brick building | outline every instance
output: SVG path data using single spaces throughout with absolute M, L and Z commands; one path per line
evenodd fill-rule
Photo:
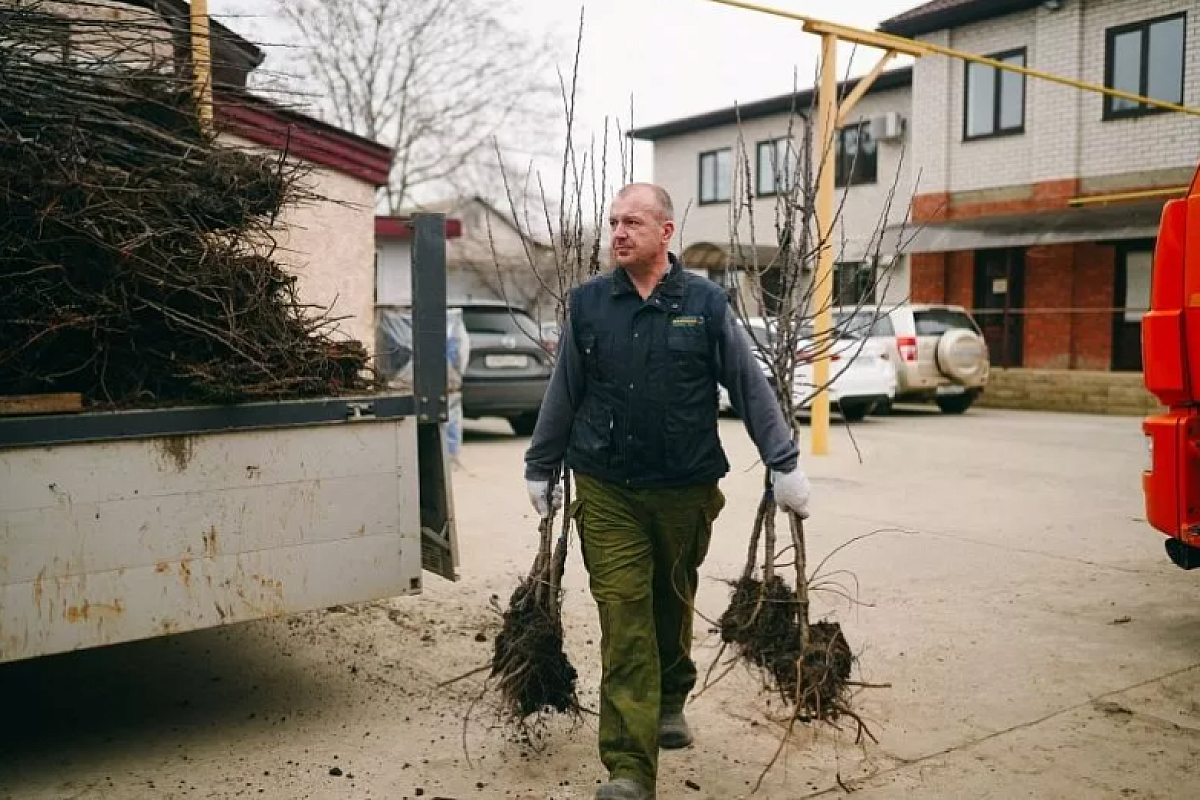
M 922 172 L 912 218 L 921 229 L 909 249 L 913 301 L 951 301 L 973 309 L 988 338 L 994 364 L 1001 367 L 1047 370 L 1141 371 L 1140 320 L 1149 303 L 1149 278 L 1154 237 L 1163 203 L 1190 182 L 1200 151 L 1200 120 L 982 66 L 939 57 L 919 58 L 913 69 L 912 161 Z M 1190 106 L 1200 105 L 1200 48 L 1187 45 L 1200 39 L 1200 2 L 1186 0 L 934 0 L 882 23 L 882 30 Z

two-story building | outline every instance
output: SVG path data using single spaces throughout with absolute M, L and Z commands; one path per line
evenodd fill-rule
M 989 341 L 993 362 L 1000 367 L 1100 371 L 1140 371 L 1140 319 L 1148 306 L 1152 248 L 1162 204 L 1191 180 L 1200 152 L 1200 119 L 980 65 L 938 57 L 919 58 L 914 66 L 912 138 L 914 161 L 923 175 L 912 213 L 921 230 L 911 245 L 911 294 L 914 301 L 952 301 L 973 309 Z M 881 30 L 1179 104 L 1200 106 L 1200 12 L 1197 0 L 934 0 L 882 23 Z
M 766 286 L 766 298 L 741 276 L 757 273 L 767 285 L 775 272 L 769 268 L 778 251 L 777 225 L 780 221 L 781 196 L 803 181 L 802 157 L 809 158 L 807 143 L 818 139 L 815 93 L 810 89 L 632 130 L 631 137 L 654 143 L 654 180 L 668 190 L 675 204 L 679 231 L 676 246 L 687 266 L 722 283 L 749 314 L 770 313 L 771 286 Z M 837 138 L 836 175 L 839 209 L 833 244 L 836 255 L 834 298 L 837 304 L 899 302 L 908 295 L 908 261 L 896 255 L 896 236 L 884 237 L 885 230 L 899 226 L 906 219 L 913 189 L 910 134 L 906 124 L 911 111 L 912 70 L 907 68 L 885 72 L 859 102 Z M 851 80 L 838 87 L 841 94 L 851 91 L 858 82 Z
M 1159 216 L 1166 199 L 1182 194 L 1200 160 L 1200 119 L 961 60 L 927 55 L 907 69 L 885 73 L 837 135 L 839 207 L 835 301 L 950 302 L 972 309 L 987 338 L 998 381 L 1024 381 L 1015 402 L 1052 407 L 1102 408 L 1074 390 L 1090 381 L 1128 400 L 1107 405 L 1134 411 L 1144 402 L 1137 380 L 1113 373 L 1141 371 L 1140 320 L 1148 307 L 1152 255 Z M 882 23 L 882 31 L 987 56 L 1077 80 L 1194 107 L 1200 106 L 1200 46 L 1200 3 L 1195 0 L 932 0 Z M 631 135 L 654 142 L 654 176 L 688 212 L 680 245 L 690 264 L 720 278 L 747 260 L 746 252 L 730 249 L 731 212 L 746 189 L 737 165 L 750 161 L 758 246 L 770 257 L 774 218 L 772 163 L 783 161 L 772 144 L 798 115 L 801 126 L 811 117 L 813 92 L 804 91 L 639 129 Z M 883 238 L 882 263 L 872 263 L 872 238 L 881 220 L 892 227 Z M 1051 403 L 1027 396 L 1029 391 L 1056 394 Z M 866 292 L 874 269 L 880 291 Z M 1060 382 L 1048 382 L 1050 371 L 1068 373 Z M 737 240 L 747 243 L 749 231 L 739 228 Z M 898 240 L 901 256 L 886 257 Z

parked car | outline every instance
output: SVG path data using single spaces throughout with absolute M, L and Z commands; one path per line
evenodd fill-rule
M 543 347 L 552 354 L 556 353 L 559 340 L 561 336 L 560 328 L 558 322 L 543 322 L 540 327 L 541 337 Z
M 847 422 L 859 422 L 879 407 L 890 405 L 897 390 L 896 370 L 880 344 L 839 334 L 828 347 L 830 359 L 830 382 L 827 388 L 831 402 Z M 812 331 L 803 332 L 797 342 L 798 350 L 794 373 L 793 398 L 797 410 L 808 410 L 818 388 L 813 381 L 814 361 L 817 354 Z M 776 333 L 774 320 L 752 318 L 738 321 L 740 327 L 749 337 L 762 368 L 773 384 L 773 376 L 763 349 L 774 345 Z M 718 400 L 722 411 L 733 411 L 727 392 L 721 386 Z
M 898 385 L 896 395 L 897 402 L 935 402 L 944 413 L 959 414 L 965 413 L 985 390 L 990 372 L 989 352 L 981 329 L 965 308 L 951 305 L 904 304 L 895 307 L 873 308 L 835 309 L 835 319 L 840 329 L 853 336 L 863 336 L 880 346 L 895 365 Z
M 535 320 L 522 309 L 499 303 L 452 303 L 452 307 L 461 308 L 470 343 L 470 359 L 463 381 L 463 415 L 470 419 L 495 416 L 506 418 L 516 434 L 524 436 L 532 434 L 540 407 L 552 372 L 552 357 L 543 346 L 541 329 Z

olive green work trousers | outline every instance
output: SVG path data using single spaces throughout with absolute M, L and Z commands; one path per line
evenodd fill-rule
M 698 570 L 708 551 L 712 525 L 726 502 L 716 483 L 670 488 L 628 488 L 577 475 L 579 504 L 577 509 L 584 561 L 589 575 L 591 592 L 597 604 L 602 635 L 599 746 L 601 760 L 612 778 L 630 778 L 653 790 L 657 773 L 659 720 L 661 712 L 680 711 L 697 681 L 697 669 L 690 655 L 693 627 L 693 604 L 698 582 Z

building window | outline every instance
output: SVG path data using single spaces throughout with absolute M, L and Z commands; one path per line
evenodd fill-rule
M 724 202 L 731 200 L 731 150 L 729 148 L 700 154 L 700 204 L 706 204 Z
M 967 140 L 1022 133 L 1024 129 L 1025 89 L 1025 75 L 969 61 L 966 65 L 965 107 L 965 129 L 964 136 Z M 989 56 L 994 60 L 1022 67 L 1026 66 L 1026 49 L 1019 49 Z
M 1183 100 L 1186 15 L 1182 13 L 1107 30 L 1105 82 L 1108 87 L 1146 97 L 1181 104 Z M 1109 119 L 1136 116 L 1163 110 L 1122 98 L 1104 96 L 1104 118 Z
M 877 145 L 868 122 L 848 126 L 838 131 L 837 140 L 835 183 L 837 187 L 874 183 L 877 179 Z
M 873 262 L 846 262 L 835 264 L 834 271 L 834 306 L 841 308 L 856 308 L 862 306 L 873 307 L 876 303 L 876 270 Z
M 792 187 L 796 164 L 795 152 L 791 140 L 786 137 L 757 143 L 757 195 L 762 196 L 770 196 L 789 192 Z

